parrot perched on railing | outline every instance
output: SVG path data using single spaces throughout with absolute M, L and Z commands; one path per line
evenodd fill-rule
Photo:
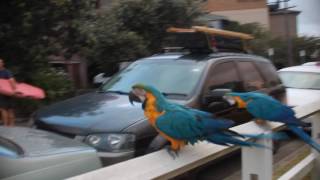
M 199 141 L 207 140 L 212 143 L 229 146 L 231 145 L 265 147 L 265 146 L 252 142 L 248 142 L 243 140 L 244 137 L 260 138 L 264 135 L 246 135 L 240 134 L 229 129 L 234 125 L 234 122 L 230 120 L 219 119 L 215 118 L 212 114 L 173 103 L 168 102 L 161 92 L 154 87 L 140 84 L 137 84 L 132 87 L 132 90 L 129 94 L 129 99 L 132 105 L 133 101 L 142 102 L 142 106 L 145 115 L 151 124 L 158 132 L 161 135 L 171 143 L 171 146 L 167 146 L 168 153 L 174 158 L 178 155 L 178 152 L 182 147 L 188 143 L 193 144 Z
M 230 98 L 227 97 L 232 97 L 235 102 L 239 108 L 246 108 L 248 112 L 256 118 L 268 121 L 278 122 L 286 124 L 289 129 L 293 132 L 305 142 L 311 146 L 319 152 L 320 152 L 320 145 L 313 140 L 307 133 L 305 133 L 302 127 L 306 127 L 310 126 L 310 123 L 306 123 L 301 121 L 295 117 L 295 112 L 289 107 L 283 104 L 270 96 L 260 93 L 252 92 L 242 93 L 238 93 L 232 92 L 226 94 L 226 98 L 230 103 Z

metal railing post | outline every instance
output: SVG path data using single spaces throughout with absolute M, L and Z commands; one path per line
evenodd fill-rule
M 251 148 L 246 147 L 242 147 L 242 180 L 271 180 L 272 178 L 273 170 L 272 172 L 273 157 L 272 144 L 273 146 L 272 140 L 268 139 L 261 139 L 255 142 L 270 148 L 257 148 L 253 147 Z
M 316 114 L 311 117 L 312 121 L 312 136 L 316 141 L 316 142 L 320 143 L 320 112 L 317 112 Z M 319 180 L 320 176 L 320 153 L 313 149 L 312 152 L 315 158 L 314 165 L 311 175 L 312 175 L 312 180 Z

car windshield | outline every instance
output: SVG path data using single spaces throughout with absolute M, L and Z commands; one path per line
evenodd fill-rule
M 315 89 L 320 90 L 320 73 L 316 73 L 300 72 L 286 72 L 282 71 L 284 72 L 280 72 L 280 76 L 285 86 L 289 88 L 312 89 Z
M 198 83 L 206 63 L 205 62 L 188 60 L 175 60 L 160 59 L 156 60 L 152 60 L 138 61 L 132 64 L 121 72 L 116 75 L 102 87 L 102 91 L 106 92 L 129 93 L 133 84 L 140 83 L 154 86 L 161 91 L 164 95 L 169 96 L 179 96 L 186 97 L 192 93 Z

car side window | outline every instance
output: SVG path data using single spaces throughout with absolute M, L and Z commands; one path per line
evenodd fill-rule
M 265 84 L 264 80 L 259 72 L 255 66 L 252 62 L 244 61 L 239 61 L 241 62 L 237 62 L 241 76 L 244 82 L 245 89 L 248 91 L 253 91 L 265 88 Z
M 275 67 L 270 63 L 260 62 L 259 62 L 255 64 L 257 64 L 260 70 L 265 78 L 267 82 L 267 87 L 272 87 L 281 84 L 281 81 L 279 77 Z
M 226 63 L 221 63 L 213 67 L 214 68 L 210 71 L 208 85 L 208 90 L 219 89 L 231 89 L 235 91 L 241 91 L 241 84 L 239 76 L 237 71 L 236 66 L 234 62 L 224 62 Z

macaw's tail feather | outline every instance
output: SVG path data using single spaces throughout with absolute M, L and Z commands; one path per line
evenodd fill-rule
M 304 127 L 311 127 L 312 125 L 312 123 L 304 122 Z
M 243 136 L 248 138 L 257 139 L 264 139 L 281 140 L 285 140 L 289 139 L 289 136 L 284 132 L 272 132 L 274 133 L 262 134 L 240 134 Z
M 298 119 L 294 116 L 289 117 L 291 118 L 285 118 L 287 119 L 283 118 L 286 120 L 281 120 L 285 123 L 291 125 L 299 126 L 304 127 L 311 127 L 311 123 L 304 122 Z
M 243 138 L 246 138 L 246 136 L 235 131 L 228 129 L 227 128 L 224 132 L 232 136 Z
M 297 125 L 303 127 L 311 127 L 311 123 L 307 123 L 297 119 L 299 121 L 297 121 L 291 125 Z
M 292 125 L 288 125 L 289 129 L 292 131 L 298 136 L 305 142 L 311 146 L 319 152 L 320 152 L 320 144 L 319 144 L 312 139 L 308 134 L 304 132 L 302 128 Z
M 245 141 L 239 139 L 228 135 L 220 134 L 215 134 L 208 137 L 207 138 L 207 139 L 209 142 L 221 145 L 233 145 L 242 146 L 251 147 L 266 148 L 270 148 L 263 145 L 257 143 Z

